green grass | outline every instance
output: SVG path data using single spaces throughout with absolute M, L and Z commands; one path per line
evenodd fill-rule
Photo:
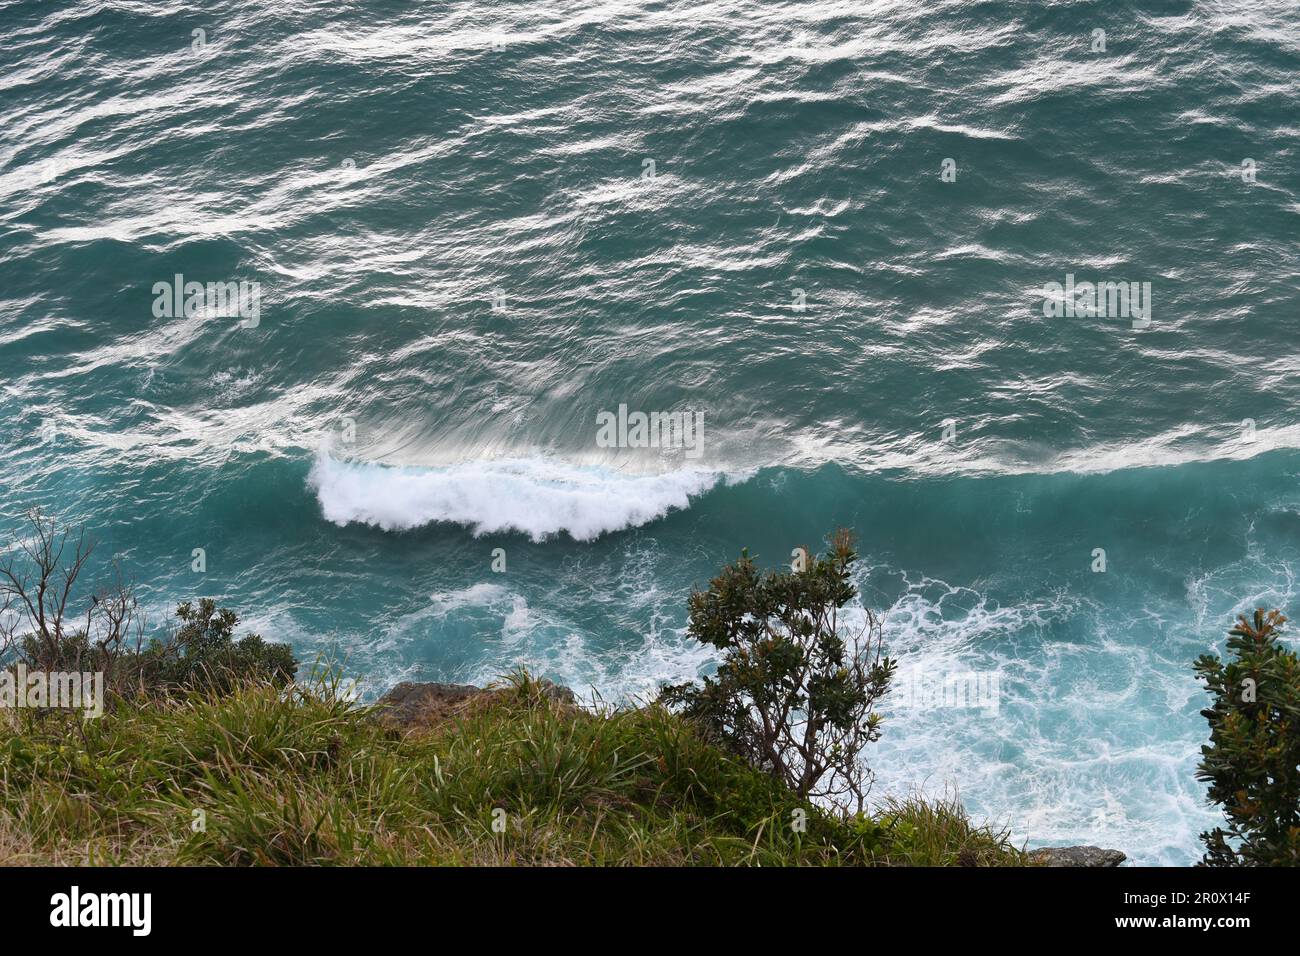
M 267 686 L 246 686 L 229 695 L 124 704 L 98 720 L 14 710 L 0 714 L 0 864 L 279 865 L 1025 865 L 1025 855 L 1003 833 L 972 825 L 956 802 L 888 804 L 877 817 L 845 820 L 798 801 L 774 781 L 703 741 L 685 720 L 654 706 L 592 713 L 557 704 L 525 677 L 459 716 L 409 733 L 385 725 L 366 710 L 350 703 L 328 682 L 286 693 Z

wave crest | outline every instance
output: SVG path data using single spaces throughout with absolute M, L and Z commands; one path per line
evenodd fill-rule
M 537 458 L 471 462 L 443 468 L 418 468 L 342 462 L 322 453 L 317 458 L 308 479 L 327 519 L 340 526 L 356 522 L 390 531 L 404 530 L 444 521 L 470 527 L 476 536 L 509 531 L 523 532 L 537 542 L 566 531 L 574 540 L 589 541 L 611 531 L 643 525 L 666 515 L 670 510 L 688 508 L 692 499 L 714 487 L 724 477 L 720 472 L 686 469 L 655 475 L 625 475 L 599 468 L 581 467 Z

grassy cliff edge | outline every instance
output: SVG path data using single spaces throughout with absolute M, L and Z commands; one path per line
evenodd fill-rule
M 208 693 L 120 704 L 99 720 L 63 713 L 6 710 L 0 723 L 0 864 L 263 865 L 1025 865 L 1028 857 L 1003 832 L 973 825 L 955 802 L 891 802 L 875 815 L 843 818 L 798 800 L 775 780 L 704 741 L 690 722 L 656 705 L 591 712 L 571 705 L 549 685 L 521 675 L 491 691 L 403 717 L 352 702 L 336 683 L 320 680 L 313 687 L 248 684 L 225 694 Z

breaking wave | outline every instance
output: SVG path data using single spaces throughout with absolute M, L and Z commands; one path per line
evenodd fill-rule
M 725 479 L 721 472 L 686 469 L 655 475 L 625 475 L 599 468 L 582 467 L 540 459 L 515 459 L 467 463 L 441 468 L 396 467 L 370 463 L 341 462 L 324 453 L 318 457 L 308 477 L 327 519 L 336 524 L 362 523 L 390 531 L 406 530 L 443 521 L 466 526 L 477 536 L 512 531 L 521 532 L 538 542 L 563 532 L 580 541 L 589 541 L 611 531 L 641 526 L 665 516 L 671 510 L 688 508 L 693 498 L 703 494 Z

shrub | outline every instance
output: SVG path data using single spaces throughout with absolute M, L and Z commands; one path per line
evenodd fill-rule
M 1203 746 L 1197 777 L 1209 783 L 1209 798 L 1224 809 L 1229 825 L 1200 834 L 1207 849 L 1202 864 L 1216 866 L 1255 865 L 1300 865 L 1300 660 L 1294 652 L 1278 644 L 1278 633 L 1287 620 L 1280 612 L 1257 609 L 1249 622 L 1243 615 L 1229 633 L 1228 648 L 1235 656 L 1226 663 L 1215 655 L 1201 655 L 1194 668 L 1215 702 L 1202 713 L 1210 724 L 1210 744 Z
M 688 634 L 723 652 L 723 661 L 713 678 L 663 688 L 660 699 L 700 724 L 710 738 L 787 785 L 797 798 L 824 797 L 862 812 L 872 775 L 859 756 L 864 746 L 878 739 L 880 716 L 873 712 L 874 703 L 887 691 L 896 664 L 882 655 L 881 627 L 869 610 L 861 628 L 848 627 L 839 612 L 857 595 L 849 574 L 857 556 L 850 531 L 837 531 L 826 554 L 806 562 L 805 569 L 760 572 L 746 551 L 711 581 L 708 591 L 690 596 Z
M 179 604 L 177 614 L 182 623 L 165 641 L 144 642 L 144 622 L 132 585 L 114 568 L 113 580 L 88 594 L 79 594 L 82 573 L 95 547 L 82 530 L 64 526 L 36 509 L 29 512 L 27 533 L 13 541 L 0 565 L 0 667 L 22 662 L 28 669 L 49 672 L 102 672 L 111 694 L 170 694 L 184 688 L 228 693 L 238 683 L 267 683 L 282 687 L 293 679 L 297 666 L 288 644 L 268 644 L 256 633 L 234 640 L 238 617 L 209 599 Z
M 218 609 L 213 599 L 203 598 L 195 605 L 187 601 L 179 604 L 176 613 L 182 624 L 168 642 L 153 641 L 140 653 L 138 668 L 144 689 L 167 689 L 191 688 L 227 693 L 237 684 L 249 681 L 283 686 L 293 679 L 297 666 L 289 645 L 268 643 L 258 634 L 249 634 L 236 641 L 233 635 L 239 619 L 234 612 L 224 608 Z

